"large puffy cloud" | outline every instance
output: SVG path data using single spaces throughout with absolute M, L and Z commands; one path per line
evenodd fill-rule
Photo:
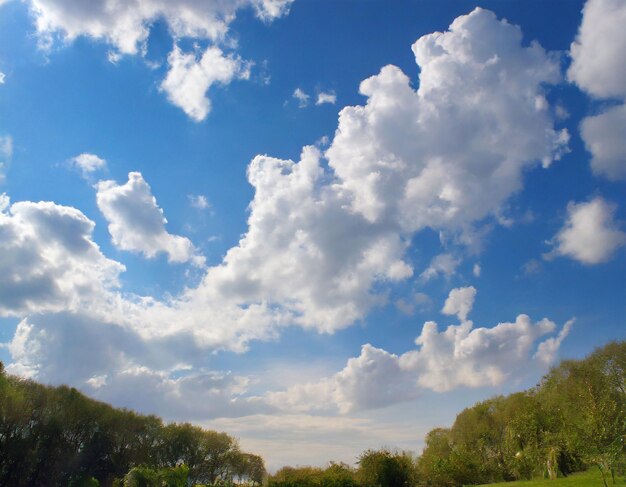
M 266 302 L 283 310 L 298 323 L 328 332 L 347 325 L 360 318 L 378 299 L 369 292 L 374 281 L 393 281 L 409 277 L 413 270 L 400 259 L 407 244 L 399 234 L 382 225 L 373 225 L 348 209 L 349 200 L 332 185 L 326 184 L 318 150 L 309 146 L 304 150 L 299 163 L 260 156 L 252 160 L 247 176 L 257 192 L 250 206 L 249 230 L 236 247 L 229 250 L 222 264 L 209 270 L 200 288 L 189 293 L 194 298 L 252 303 Z
M 427 227 L 459 229 L 496 212 L 508 197 L 522 187 L 522 171 L 542 160 L 545 167 L 564 150 L 568 137 L 566 132 L 554 130 L 543 92 L 542 84 L 559 82 L 560 76 L 559 62 L 535 43 L 527 47 L 522 46 L 520 29 L 496 18 L 492 12 L 476 8 L 471 14 L 457 18 L 446 32 L 423 36 L 412 46 L 420 71 L 419 88 L 414 91 L 408 77 L 396 67 L 388 66 L 361 84 L 360 92 L 369 98 L 366 106 L 346 107 L 341 111 L 338 129 L 327 156 L 343 187 L 354 197 L 350 207 L 373 223 L 391 218 L 409 232 Z
M 209 46 L 198 60 L 195 53 L 184 54 L 176 45 L 168 56 L 169 71 L 166 77 L 160 85 L 161 90 L 166 93 L 170 102 L 179 107 L 189 116 L 196 121 L 201 121 L 207 116 L 211 108 L 210 101 L 206 95 L 210 87 L 215 84 L 229 84 L 234 78 L 245 79 L 249 77 L 248 65 L 239 58 L 232 55 L 225 55 L 219 47 Z
M 577 38 L 571 47 L 572 63 L 568 71 L 568 78 L 594 98 L 616 98 L 622 100 L 626 100 L 626 65 L 623 61 L 623 54 L 626 49 L 626 32 L 623 27 L 626 20 L 626 4 L 620 0 L 589 0 L 584 7 L 582 21 Z M 587 148 L 592 155 L 592 170 L 597 174 L 603 175 L 612 180 L 626 180 L 626 148 L 623 135 L 626 124 L 626 105 L 621 105 L 584 120 L 581 126 L 581 134 Z
M 411 265 L 402 259 L 412 234 L 426 227 L 445 232 L 474 234 L 474 225 L 490 215 L 495 215 L 509 196 L 522 187 L 522 172 L 542 160 L 545 166 L 562 154 L 568 134 L 554 130 L 544 97 L 543 84 L 560 81 L 559 63 L 536 44 L 524 48 L 519 29 L 480 9 L 455 20 L 448 31 L 421 37 L 413 47 L 421 70 L 419 90 L 414 90 L 407 76 L 391 65 L 362 83 L 361 92 L 368 97 L 367 105 L 343 108 L 333 143 L 325 153 L 330 169 L 324 171 L 318 150 L 306 147 L 298 163 L 258 155 L 249 166 L 248 177 L 255 189 L 248 230 L 237 246 L 228 251 L 222 265 L 211 269 L 196 293 L 235 299 L 244 303 L 264 302 L 277 306 L 303 325 L 331 331 L 360 319 L 381 296 L 370 292 L 376 282 L 406 279 L 414 274 Z M 455 267 L 448 262 L 441 270 Z
M 399 357 L 366 343 L 362 348 L 360 356 L 349 359 L 344 369 L 333 375 L 316 382 L 295 385 L 285 391 L 267 393 L 265 399 L 268 403 L 285 411 L 329 413 L 338 412 L 345 414 L 353 411 L 377 408 L 414 398 L 418 392 L 409 373 L 401 368 Z
M 190 240 L 184 237 L 168 233 L 165 228 L 167 221 L 164 217 L 162 209 L 158 206 L 149 186 L 140 173 L 136 172 L 130 172 L 128 178 L 128 182 L 123 185 L 119 185 L 113 181 L 102 181 L 97 184 L 97 205 L 109 223 L 108 228 L 115 246 L 123 250 L 137 251 L 143 253 L 146 257 L 151 258 L 162 252 L 167 254 L 169 262 L 182 262 L 193 261 L 200 265 L 205 261 L 196 254 L 196 250 Z
M 466 321 L 458 325 L 450 325 L 445 330 L 440 332 L 435 322 L 425 323 L 420 336 L 414 342 L 421 347 L 417 350 L 408 352 L 399 358 L 403 369 L 417 374 L 417 383 L 422 387 L 441 392 L 464 386 L 469 387 L 496 386 L 502 385 L 508 378 L 513 377 L 528 368 L 532 358 L 539 360 L 536 354 L 535 344 L 538 339 L 556 330 L 556 323 L 546 319 L 533 323 L 528 316 L 521 314 L 512 322 L 502 322 L 491 328 L 475 327 L 471 321 Z M 546 353 L 542 354 L 540 363 L 552 363 L 555 358 L 556 348 L 551 356 Z
M 102 295 L 119 285 L 118 277 L 125 267 L 105 257 L 92 239 L 94 223 L 76 209 L 47 202 L 18 202 L 9 207 L 7 199 L 0 214 L 0 252 L 3 257 L 0 261 L 0 316 L 16 316 L 35 311 L 56 311 L 77 309 L 100 299 Z
M 624 135 L 626 128 L 626 103 L 607 110 L 597 115 L 585 118 L 581 124 L 580 130 L 587 149 L 592 155 L 591 167 L 594 173 L 603 175 L 612 180 L 626 180 L 626 139 Z
M 225 349 L 244 351 L 251 339 L 266 339 L 275 335 L 274 329 L 284 324 L 280 314 L 261 303 L 242 307 L 231 301 L 192 300 L 185 296 L 160 301 L 148 296 L 143 297 L 121 292 L 119 278 L 125 267 L 121 264 L 104 256 L 92 236 L 95 224 L 77 209 L 48 202 L 19 202 L 11 205 L 9 198 L 3 193 L 0 197 L 0 252 L 4 258 L 0 260 L 0 317 L 24 317 L 36 313 L 42 315 L 38 322 L 41 326 L 59 312 L 82 313 L 86 318 L 78 323 L 88 324 L 90 319 L 114 324 L 137 333 L 141 340 L 168 339 L 168 347 L 176 357 L 187 357 L 195 344 L 205 349 Z M 163 216 L 148 191 L 146 205 L 138 204 L 135 217 L 148 214 L 147 220 L 158 215 L 157 227 L 162 228 Z M 99 347 L 99 337 L 90 334 L 93 347 Z M 129 197 L 138 196 L 131 191 Z M 34 355 L 33 363 L 39 359 Z
M 418 347 L 399 356 L 368 344 L 364 345 L 358 357 L 349 359 L 345 368 L 333 375 L 317 381 L 293 386 L 285 391 L 268 393 L 265 399 L 270 405 L 292 411 L 309 412 L 335 412 L 344 413 L 386 406 L 415 398 L 425 389 L 442 392 L 461 387 L 499 386 L 528 368 L 533 363 L 542 368 L 554 362 L 561 344 L 571 329 L 571 322 L 566 323 L 557 336 L 536 343 L 543 337 L 557 330 L 556 324 L 546 318 L 535 323 L 526 315 L 519 315 L 514 322 L 504 322 L 490 328 L 474 326 L 472 321 L 466 319 L 465 313 L 470 311 L 473 300 L 472 288 L 453 289 L 445 304 L 460 300 L 464 301 L 459 325 L 451 325 L 441 332 L 435 322 L 426 322 L 415 342 Z M 458 306 L 452 306 L 451 311 L 457 312 Z
M 563 227 L 553 239 L 554 250 L 546 256 L 549 258 L 555 255 L 566 256 L 585 264 L 598 264 L 610 260 L 616 250 L 620 247 L 626 245 L 626 233 L 620 229 L 618 223 L 614 221 L 615 206 L 607 202 L 602 197 L 597 197 L 588 202 L 579 203 L 569 202 L 567 209 L 567 219 Z
M 572 63 L 568 71 L 568 77 L 586 91 L 594 96 L 604 98 L 613 97 L 626 98 L 626 65 L 622 62 L 624 49 L 626 48 L 626 33 L 623 28 L 626 17 L 626 6 L 622 0 L 588 0 L 583 10 L 582 22 L 576 39 L 571 46 Z

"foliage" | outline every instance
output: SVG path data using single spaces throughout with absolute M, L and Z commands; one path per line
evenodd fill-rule
M 413 459 L 410 454 L 403 452 L 393 452 L 387 449 L 379 450 L 367 450 L 361 454 L 358 460 L 359 467 L 358 476 L 361 486 L 366 487 L 406 487 L 414 485 L 415 475 L 415 468 Z
M 89 399 L 75 389 L 64 386 L 49 387 L 5 374 L 0 362 L 0 484 L 15 487 L 60 485 L 78 487 L 110 486 L 118 478 L 118 485 L 131 485 L 186 486 L 188 482 L 212 484 L 219 480 L 247 479 L 252 483 L 260 484 L 266 474 L 261 457 L 241 452 L 236 441 L 226 434 L 207 430 L 188 424 L 164 424 L 158 417 L 141 415 L 129 410 L 116 409 L 106 404 Z
M 615 483 L 615 474 L 623 475 L 626 469 L 626 342 L 613 342 L 596 351 L 585 359 L 564 361 L 548 373 L 534 389 L 505 396 L 498 396 L 479 403 L 459 413 L 451 428 L 436 428 L 428 433 L 422 455 L 414 462 L 410 455 L 386 450 L 366 450 L 358 459 L 358 470 L 346 466 L 345 471 L 350 473 L 338 484 L 326 484 L 330 467 L 326 470 L 310 467 L 293 468 L 285 467 L 270 478 L 269 485 L 275 487 L 346 485 L 365 487 L 411 486 L 436 487 L 451 487 L 517 480 L 527 480 L 519 486 L 540 485 L 539 481 L 530 479 L 544 479 L 556 487 L 560 485 L 583 486 L 591 483 L 576 483 L 582 478 L 589 480 L 591 474 L 572 476 L 570 474 L 596 466 L 595 482 Z
M 533 479 L 543 478 L 554 487 L 584 487 L 576 480 L 587 477 L 569 474 L 592 467 L 606 487 L 626 470 L 626 342 L 613 342 L 596 351 L 585 359 L 564 361 L 549 372 L 534 389 L 505 396 L 492 397 L 460 412 L 451 428 L 436 428 L 428 433 L 422 455 L 415 460 L 409 453 L 386 449 L 365 451 L 358 458 L 356 469 L 341 463 L 330 463 L 326 468 L 306 467 L 285 467 L 267 478 L 268 487 L 454 487 L 473 484 L 518 480 L 520 487 L 545 485 Z M 190 485 L 232 486 L 242 484 L 257 486 L 266 481 L 266 471 L 261 457 L 241 452 L 236 441 L 227 434 L 205 430 L 187 423 L 164 425 L 159 418 L 118 409 L 87 398 L 74 389 L 66 387 L 53 388 L 7 375 L 0 364 L 0 485 L 27 486 L 68 485 L 74 487 L 118 486 L 161 486 L 179 487 Z
M 268 478 L 268 487 L 356 487 L 360 485 L 356 479 L 356 474 L 355 470 L 346 464 L 331 462 L 326 469 L 311 467 L 284 467 Z
M 536 388 L 504 397 L 500 396 L 479 403 L 461 412 L 450 429 L 435 429 L 428 434 L 424 451 L 418 461 L 417 468 L 419 483 L 426 486 L 454 486 L 545 477 L 553 480 L 593 465 L 598 467 L 605 484 L 624 468 L 626 433 L 626 342 L 613 342 L 598 350 L 585 359 L 564 361 L 546 375 Z

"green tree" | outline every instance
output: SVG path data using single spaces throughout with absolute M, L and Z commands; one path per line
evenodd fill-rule
M 364 487 L 405 487 L 413 485 L 415 477 L 415 466 L 412 456 L 406 452 L 396 452 L 385 449 L 379 450 L 367 450 L 360 455 L 358 461 L 358 476 L 360 483 Z

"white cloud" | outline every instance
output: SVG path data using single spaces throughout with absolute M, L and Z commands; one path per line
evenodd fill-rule
M 545 256 L 549 258 L 555 255 L 566 256 L 588 265 L 601 263 L 609 261 L 619 247 L 626 245 L 626 233 L 620 230 L 618 223 L 614 221 L 615 206 L 607 202 L 599 196 L 588 202 L 578 203 L 570 202 L 567 207 L 567 219 L 563 227 L 552 240 L 554 247 L 553 251 Z
M 5 73 L 1 72 L 0 73 L 0 84 L 4 84 L 5 82 Z
M 475 277 L 480 277 L 481 273 L 481 268 L 480 264 L 477 263 L 473 265 L 472 272 Z
M 19 202 L 9 206 L 6 198 L 0 217 L 0 253 L 4 256 L 0 261 L 0 316 L 18 316 L 28 313 L 79 309 L 99 300 L 105 292 L 118 286 L 118 274 L 124 271 L 124 266 L 105 257 L 91 238 L 94 224 L 76 209 L 47 202 Z
M 330 92 L 322 92 L 318 93 L 316 103 L 316 105 L 320 105 L 328 103 L 329 104 L 335 104 L 337 99 L 336 94 L 332 91 Z
M 199 265 L 203 265 L 204 259 L 198 255 L 191 241 L 185 237 L 169 234 L 165 228 L 166 220 L 151 191 L 150 187 L 139 172 L 130 172 L 127 184 L 119 185 L 113 181 L 101 181 L 96 185 L 97 191 L 97 204 L 109 224 L 108 228 L 114 245 L 123 250 L 142 252 L 146 257 L 151 258 L 162 252 L 167 254 L 169 262 L 192 262 Z
M 186 355 L 188 360 L 197 361 L 201 352 L 190 343 L 184 344 L 158 339 L 145 339 L 129 328 L 89 314 L 77 312 L 33 316 L 19 323 L 15 335 L 8 348 L 14 361 L 8 368 L 9 372 L 33 377 L 48 383 L 69 383 L 82 389 L 96 398 L 121 406 L 148 412 L 156 412 L 170 419 L 185 420 L 268 412 L 272 409 L 258 399 L 247 397 L 249 378 L 225 372 L 186 370 L 193 368 L 176 362 Z M 143 391 L 139 395 L 132 391 Z
M 249 79 L 249 66 L 238 57 L 231 55 L 225 55 L 219 47 L 212 46 L 208 47 L 199 59 L 196 53 L 183 53 L 179 47 L 175 46 L 168 56 L 169 70 L 166 77 L 160 85 L 160 89 L 166 93 L 169 101 L 182 109 L 189 116 L 196 121 L 201 121 L 207 116 L 211 109 L 211 103 L 206 94 L 213 84 L 228 84 L 234 79 Z
M 285 411 L 298 412 L 316 412 L 329 413 L 337 411 L 342 414 L 360 410 L 382 407 L 414 398 L 418 392 L 412 383 L 412 376 L 401 368 L 398 356 L 367 344 L 362 347 L 361 354 L 357 357 L 349 359 L 344 369 L 330 377 L 322 379 L 318 382 L 295 385 L 286 391 L 268 393 L 265 398 L 268 403 Z
M 4 183 L 6 179 L 6 171 L 8 167 L 9 162 L 12 157 L 13 153 L 13 140 L 11 136 L 0 136 L 0 184 Z
M 363 317 L 369 308 L 382 300 L 369 292 L 375 281 L 399 281 L 412 275 L 412 268 L 400 259 L 407 244 L 400 235 L 382 226 L 369 224 L 362 216 L 349 211 L 349 200 L 333 186 L 324 183 L 326 176 L 321 165 L 319 151 L 312 147 L 306 147 L 298 163 L 258 155 L 249 166 L 248 177 L 256 192 L 250 205 L 249 228 L 237 246 L 228 251 L 221 265 L 209 269 L 201 286 L 189 295 L 208 296 L 217 301 L 235 302 L 244 305 L 251 303 L 268 303 L 284 314 L 285 318 L 303 326 L 329 332 L 346 326 Z
M 0 156 L 6 158 L 11 158 L 13 154 L 13 142 L 12 137 L 8 136 L 2 136 L 0 139 Z
M 59 38 L 66 42 L 71 42 L 81 36 L 103 41 L 114 47 L 107 54 L 109 61 L 115 64 L 120 61 L 122 55 L 145 55 L 151 26 L 157 20 L 164 20 L 175 41 L 174 47 L 168 56 L 169 72 L 161 84 L 161 90 L 166 93 L 170 102 L 184 110 L 195 121 L 203 120 L 210 111 L 211 105 L 206 93 L 214 83 L 227 84 L 234 79 L 249 79 L 249 65 L 234 54 L 224 54 L 217 44 L 228 44 L 227 32 L 239 9 L 253 7 L 259 19 L 269 22 L 286 14 L 293 0 L 238 0 L 234 1 L 214 0 L 180 0 L 165 2 L 161 0 L 137 0 L 133 1 L 101 0 L 94 2 L 78 2 L 71 0 L 24 0 L 29 3 L 39 37 L 40 45 L 47 49 Z M 194 53 L 183 53 L 176 44 L 179 38 L 189 38 L 208 41 L 209 45 L 199 60 Z
M 588 0 L 583 10 L 582 22 L 576 39 L 571 46 L 572 63 L 568 71 L 568 77 L 586 91 L 595 97 L 606 98 L 613 97 L 626 98 L 626 65 L 622 62 L 624 49 L 626 49 L 626 33 L 623 28 L 626 18 L 626 4 L 621 0 Z
M 406 231 L 416 231 L 426 227 L 451 231 L 462 231 L 473 223 L 496 213 L 510 196 L 521 189 L 524 170 L 542 161 L 545 167 L 565 150 L 568 137 L 566 131 L 555 131 L 551 112 L 535 101 L 544 97 L 544 85 L 560 81 L 559 59 L 548 54 L 536 43 L 524 48 L 520 29 L 496 18 L 492 12 L 476 8 L 471 14 L 457 18 L 446 32 L 422 36 L 412 47 L 420 70 L 418 90 L 412 90 L 410 79 L 395 66 L 386 66 L 376 75 L 361 83 L 360 92 L 369 98 L 364 107 L 346 107 L 341 111 L 338 130 L 327 156 L 343 188 L 353 195 L 352 208 L 371 222 L 395 221 Z
M 107 165 L 105 160 L 101 158 L 94 154 L 88 153 L 83 153 L 71 159 L 70 160 L 70 164 L 77 168 L 77 169 L 81 171 L 83 178 L 87 178 L 94 172 L 106 169 Z
M 206 196 L 202 195 L 188 195 L 189 202 L 191 207 L 202 210 L 206 210 L 211 208 L 211 205 L 208 200 Z
M 449 326 L 440 333 L 435 322 L 425 322 L 421 335 L 415 341 L 420 348 L 401 355 L 400 362 L 403 369 L 417 373 L 417 382 L 419 386 L 440 392 L 462 387 L 500 386 L 506 381 L 524 373 L 532 362 L 531 355 L 534 350 L 536 341 L 545 335 L 555 331 L 557 325 L 546 319 L 533 323 L 527 315 L 519 315 L 514 322 L 500 323 L 492 328 L 474 327 L 471 321 Z
M 448 315 L 456 315 L 461 322 L 466 321 L 468 314 L 472 310 L 477 290 L 472 286 L 459 288 L 451 290 L 442 310 L 442 313 Z
M 575 320 L 572 319 L 565 323 L 558 335 L 556 337 L 550 338 L 539 344 L 537 351 L 533 357 L 548 366 L 552 364 L 556 361 L 558 350 L 563 341 L 569 334 L 573 325 Z
M 4 193 L 0 193 L 0 214 L 5 213 L 8 208 L 9 208 L 10 204 L 10 200 L 9 196 Z
M 626 103 L 609 109 L 595 116 L 585 118 L 581 124 L 580 130 L 587 149 L 592 155 L 591 167 L 595 175 L 605 175 L 609 180 L 626 180 L 626 138 L 624 134 L 626 130 Z
M 556 324 L 546 319 L 533 323 L 527 315 L 519 315 L 514 322 L 501 323 L 491 328 L 474 327 L 472 321 L 464 321 L 458 325 L 451 325 L 440 332 L 436 323 L 426 322 L 419 337 L 415 341 L 419 348 L 398 356 L 368 344 L 364 345 L 358 357 L 349 359 L 345 368 L 333 375 L 314 382 L 295 385 L 284 391 L 267 393 L 265 400 L 271 405 L 287 411 L 322 413 L 338 412 L 344 414 L 356 411 L 383 407 L 417 398 L 425 389 L 442 392 L 462 387 L 496 387 L 525 374 L 531 365 L 544 369 L 554 362 L 560 345 L 570 330 L 571 322 L 566 323 L 556 338 L 549 338 L 537 344 L 538 340 L 556 330 Z
M 296 88 L 291 96 L 298 101 L 298 107 L 300 108 L 304 108 L 308 106 L 310 96 L 304 92 L 301 88 Z
M 449 278 L 456 273 L 456 270 L 461 261 L 451 254 L 443 253 L 434 257 L 431 261 L 428 268 L 424 270 L 420 276 L 421 279 L 428 280 L 438 277 L 440 274 L 446 278 Z
M 261 19 L 269 21 L 285 14 L 288 10 L 292 0 L 242 0 L 234 1 L 208 0 L 199 2 L 195 0 L 178 0 L 174 2 L 165 2 L 158 0 L 139 0 L 132 2 L 121 2 L 114 0 L 104 0 L 96 2 L 75 2 L 71 0 L 29 0 L 31 11 L 35 19 L 37 31 L 43 39 L 44 44 L 49 44 L 55 35 L 59 35 L 66 41 L 71 41 L 80 36 L 85 36 L 104 41 L 112 45 L 120 52 L 126 54 L 135 54 L 144 49 L 152 23 L 158 19 L 164 19 L 174 37 L 187 37 L 217 41 L 225 35 L 238 10 L 247 6 L 253 6 Z
M 594 98 L 617 98 L 623 102 L 626 98 L 626 66 L 623 60 L 623 54 L 626 49 L 626 33 L 623 28 L 626 18 L 626 4 L 621 0 L 588 0 L 584 8 L 582 21 L 577 38 L 571 46 L 572 63 L 568 71 L 568 78 Z M 623 134 L 626 123 L 626 104 L 606 110 L 595 116 L 586 118 L 581 125 L 581 135 L 587 148 L 592 154 L 592 168 L 595 174 L 603 175 L 612 180 L 626 180 L 626 145 Z

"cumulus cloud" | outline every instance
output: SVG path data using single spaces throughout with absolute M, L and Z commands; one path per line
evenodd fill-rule
M 201 286 L 189 295 L 210 297 L 218 301 L 234 301 L 238 303 L 269 303 L 295 323 L 325 331 L 333 331 L 362 318 L 370 307 L 381 301 L 381 297 L 370 294 L 370 289 L 375 281 L 399 281 L 412 275 L 412 268 L 400 258 L 408 244 L 400 235 L 380 225 L 372 225 L 361 216 L 349 210 L 349 198 L 326 183 L 319 150 L 313 147 L 306 147 L 298 163 L 258 155 L 249 166 L 248 177 L 256 192 L 250 207 L 249 228 L 238 244 L 227 252 L 222 264 L 209 269 Z
M 4 84 L 5 82 L 5 73 L 1 72 L 0 73 L 0 84 Z
M 460 321 L 466 321 L 467 317 L 473 306 L 477 290 L 472 286 L 459 288 L 451 290 L 442 310 L 442 313 L 448 315 L 456 315 Z
M 68 43 L 81 35 L 104 41 L 112 45 L 120 52 L 126 54 L 135 54 L 144 49 L 147 41 L 151 25 L 156 19 L 164 19 L 174 37 L 190 37 L 217 41 L 225 35 L 238 10 L 247 6 L 254 7 L 258 16 L 268 21 L 284 15 L 288 10 L 292 0 L 241 0 L 225 2 L 218 0 L 211 0 L 199 2 L 194 0 L 178 0 L 174 2 L 163 2 L 159 0 L 140 0 L 133 2 L 119 2 L 115 0 L 104 0 L 99 2 L 77 3 L 70 0 L 29 0 L 31 11 L 35 19 L 37 31 L 47 44 L 57 35 Z
M 331 104 L 335 104 L 337 99 L 336 95 L 334 91 L 330 91 L 332 92 L 322 92 L 318 93 L 316 103 L 314 104 L 318 105 L 327 104 L 325 103 Z
M 430 322 L 425 323 L 421 335 L 414 341 L 420 348 L 402 355 L 400 361 L 403 368 L 417 373 L 417 382 L 419 386 L 441 392 L 460 387 L 498 386 L 521 373 L 529 366 L 536 341 L 547 334 L 554 332 L 557 328 L 555 323 L 546 319 L 533 323 L 527 315 L 519 315 L 514 322 L 500 323 L 492 328 L 474 327 L 472 321 L 466 321 L 458 325 L 452 325 L 440 332 L 436 323 Z
M 105 160 L 101 158 L 94 154 L 88 153 L 83 153 L 69 160 L 71 165 L 79 170 L 84 178 L 88 178 L 92 174 L 95 172 L 106 169 L 107 165 Z
M 163 215 L 163 210 L 158 206 L 149 186 L 140 173 L 131 171 L 127 184 L 119 185 L 113 181 L 101 181 L 96 185 L 97 191 L 97 203 L 100 210 L 108 222 L 108 228 L 111 235 L 113 244 L 120 249 L 141 252 L 148 258 L 152 258 L 161 252 L 167 254 L 168 261 L 178 263 L 191 261 L 199 265 L 203 265 L 204 259 L 198 255 L 191 241 L 185 237 L 168 233 L 164 225 L 168 222 Z
M 588 265 L 601 263 L 609 261 L 616 250 L 622 246 L 626 245 L 626 233 L 620 229 L 620 225 L 614 220 L 615 206 L 607 202 L 602 197 L 597 197 L 588 202 L 578 203 L 570 202 L 567 207 L 567 218 L 563 227 L 552 240 L 554 247 L 553 251 L 545 256 L 549 258 L 556 256 L 566 256 Z
M 349 359 L 345 368 L 332 376 L 315 383 L 300 384 L 292 387 L 286 391 L 269 393 L 266 397 L 267 402 L 275 406 L 289 411 L 302 412 L 310 411 L 325 412 L 337 411 L 343 414 L 358 410 L 378 408 L 413 398 L 417 392 L 413 385 L 411 376 L 400 367 L 399 357 L 366 343 L 362 348 L 360 356 Z
M 169 101 L 180 108 L 190 117 L 196 121 L 201 121 L 207 116 L 211 109 L 210 99 L 206 95 L 208 90 L 215 84 L 228 84 L 234 79 L 249 79 L 249 65 L 236 56 L 224 54 L 220 48 L 213 46 L 208 47 L 199 59 L 196 53 L 185 53 L 176 45 L 168 56 L 169 71 L 160 86 L 161 90 L 166 93 Z
M 6 198 L 0 217 L 0 253 L 4 256 L 0 261 L 0 316 L 16 316 L 39 311 L 56 311 L 77 309 L 99 299 L 109 289 L 115 289 L 119 284 L 118 277 L 125 267 L 105 257 L 92 239 L 94 224 L 76 209 L 47 202 L 18 202 L 9 206 Z
M 615 98 L 624 101 L 626 97 L 626 67 L 623 61 L 623 53 L 626 48 L 626 33 L 623 28 L 626 17 L 626 4 L 620 0 L 588 0 L 584 7 L 582 22 L 576 39 L 571 46 L 572 63 L 568 71 L 568 78 L 594 98 Z M 612 180 L 626 180 L 626 146 L 624 142 L 623 132 L 626 125 L 626 105 L 623 104 L 586 119 L 581 123 L 581 135 L 587 148 L 592 155 L 592 169 L 596 174 L 603 175 Z
M 591 95 L 602 98 L 617 97 L 622 98 L 626 97 L 626 66 L 620 61 L 623 57 L 623 51 L 626 46 L 626 35 L 623 26 L 626 21 L 626 5 L 620 0 L 588 0 L 583 10 L 582 22 L 576 39 L 572 44 L 570 50 L 572 59 L 572 63 L 568 71 L 568 77 Z
M 349 359 L 345 368 L 333 375 L 317 381 L 293 386 L 285 391 L 267 393 L 264 400 L 276 407 L 291 411 L 325 413 L 334 411 L 344 414 L 355 411 L 378 408 L 415 398 L 425 389 L 442 392 L 461 387 L 495 387 L 519 376 L 533 363 L 542 368 L 551 365 L 556 358 L 559 347 L 570 330 L 571 322 L 566 323 L 557 336 L 536 343 L 543 337 L 554 332 L 557 328 L 556 324 L 546 319 L 533 323 L 527 315 L 519 315 L 514 322 L 500 323 L 492 328 L 476 327 L 462 315 L 460 325 L 451 325 L 441 332 L 435 322 L 426 322 L 415 342 L 418 347 L 399 356 L 368 344 L 364 345 L 358 357 Z
M 372 223 L 392 219 L 407 231 L 416 231 L 425 227 L 458 230 L 497 212 L 506 199 L 521 188 L 523 171 L 541 161 L 545 167 L 559 157 L 566 148 L 568 132 L 554 130 L 552 117 L 546 107 L 543 85 L 560 81 L 559 60 L 546 53 L 536 42 L 524 48 L 520 28 L 498 20 L 492 12 L 476 8 L 471 14 L 457 18 L 447 31 L 423 36 L 412 47 L 420 69 L 419 88 L 414 91 L 408 77 L 395 66 L 387 66 L 377 75 L 363 81 L 359 91 L 369 99 L 364 107 L 345 107 L 340 114 L 339 127 L 327 156 L 344 189 L 353 195 L 352 208 Z
M 626 103 L 607 110 L 597 115 L 585 118 L 581 124 L 580 130 L 587 149 L 592 155 L 591 166 L 594 174 L 606 176 L 609 180 L 626 180 L 626 139 L 624 135 L 626 128 Z
M 299 109 L 300 108 L 304 108 L 308 106 L 310 96 L 306 93 L 300 88 L 296 88 L 293 93 L 292 97 L 297 100 Z

